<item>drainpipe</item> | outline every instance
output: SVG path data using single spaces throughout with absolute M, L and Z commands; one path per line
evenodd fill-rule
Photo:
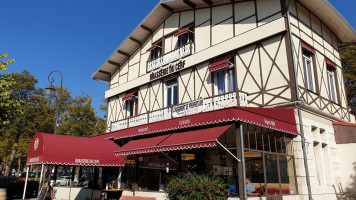
M 303 124 L 302 115 L 301 110 L 305 104 L 304 100 L 303 99 L 299 97 L 299 91 L 297 79 L 297 75 L 295 63 L 295 59 L 293 51 L 294 47 L 293 44 L 293 40 L 291 31 L 290 18 L 289 8 L 290 0 L 288 0 L 288 2 L 286 6 L 286 10 L 288 27 L 289 40 L 291 49 L 292 64 L 293 68 L 295 84 L 296 94 L 296 99 L 301 102 L 300 106 L 297 107 L 297 108 L 299 119 L 300 133 L 302 146 L 304 165 L 305 169 L 306 179 L 308 191 L 308 196 L 309 200 L 312 200 L 312 195 L 310 182 L 309 169 L 308 165 L 306 149 L 305 144 L 305 138 Z
M 241 148 L 240 146 L 241 154 L 241 158 L 242 170 L 243 186 L 244 192 L 243 190 L 244 194 L 244 196 L 243 194 L 245 200 L 249 199 L 248 198 L 247 196 L 246 183 L 246 174 L 245 163 L 244 148 L 243 131 L 243 125 L 240 121 L 240 127 L 239 125 L 240 131 L 240 142 Z

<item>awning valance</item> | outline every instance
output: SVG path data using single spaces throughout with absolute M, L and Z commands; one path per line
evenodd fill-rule
M 160 47 L 157 45 L 163 40 L 160 40 L 158 41 L 152 45 L 148 50 L 147 48 L 147 52 L 148 52 L 156 48 L 156 47 Z
M 124 101 L 132 99 L 133 95 L 138 91 L 134 91 L 134 92 L 127 93 L 122 99 L 122 101 Z
M 311 52 L 311 53 L 315 53 L 315 50 L 311 47 L 310 46 L 303 42 L 301 42 L 302 47 L 307 50 Z
M 154 133 L 163 132 L 186 128 L 231 121 L 240 121 L 253 124 L 275 130 L 296 135 L 298 134 L 295 119 L 294 109 L 272 108 L 264 108 L 242 107 L 237 106 L 224 109 L 205 112 L 188 116 L 170 119 L 134 127 L 111 132 L 93 137 L 109 139 L 119 139 L 132 137 Z
M 216 61 L 215 61 L 209 66 L 209 70 L 210 72 L 215 71 L 228 67 L 230 64 L 229 59 L 230 61 L 231 57 L 229 57 L 222 60 Z
M 174 36 L 177 37 L 183 34 L 187 33 L 192 26 L 192 25 L 189 26 L 180 30 L 176 33 L 175 32 Z
M 327 65 L 333 67 L 335 70 L 337 68 L 336 64 L 333 62 L 326 58 L 325 58 Z
M 119 156 L 124 155 L 138 154 L 147 153 L 157 152 L 178 150 L 199 148 L 212 147 L 217 146 L 216 140 L 232 126 L 230 125 L 226 125 L 224 126 L 185 132 L 181 133 L 174 133 L 170 135 L 160 136 L 144 139 L 132 140 L 115 152 L 115 155 Z
M 70 165 L 81 166 L 124 166 L 124 158 L 115 156 L 113 152 L 119 147 L 114 141 L 97 138 L 78 137 L 74 136 L 58 135 L 43 133 L 38 132 L 33 138 L 29 148 L 27 160 L 27 165 L 40 164 Z

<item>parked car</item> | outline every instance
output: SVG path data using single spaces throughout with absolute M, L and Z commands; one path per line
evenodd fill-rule
M 0 186 L 4 186 L 10 183 L 13 183 L 20 182 L 19 178 L 17 177 L 7 176 L 4 176 L 0 177 Z
M 67 186 L 71 183 L 70 182 L 71 177 L 69 176 L 59 176 L 61 177 L 57 177 L 56 184 L 56 186 Z M 55 180 L 51 180 L 51 185 L 53 185 L 54 181 Z
M 29 176 L 27 177 L 31 178 L 35 178 L 36 174 L 36 172 L 29 172 Z

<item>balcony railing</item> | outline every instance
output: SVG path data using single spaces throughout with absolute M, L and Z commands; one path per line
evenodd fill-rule
M 141 125 L 165 120 L 180 117 L 191 115 L 199 113 L 231 107 L 237 106 L 237 97 L 236 92 L 232 92 L 227 94 L 201 99 L 178 105 L 150 112 L 118 121 L 112 122 L 111 127 L 111 131 L 115 131 L 123 129 L 137 126 Z M 239 92 L 239 96 L 240 106 L 244 107 L 248 106 L 247 98 L 247 94 Z

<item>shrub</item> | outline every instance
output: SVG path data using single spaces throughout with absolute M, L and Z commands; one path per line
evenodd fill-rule
M 227 186 L 221 178 L 209 175 L 198 175 L 194 173 L 187 173 L 185 174 L 176 176 L 171 178 L 169 182 L 166 187 L 166 191 L 168 199 L 173 200 L 190 200 L 194 199 L 221 200 L 225 200 L 228 198 L 229 194 Z

